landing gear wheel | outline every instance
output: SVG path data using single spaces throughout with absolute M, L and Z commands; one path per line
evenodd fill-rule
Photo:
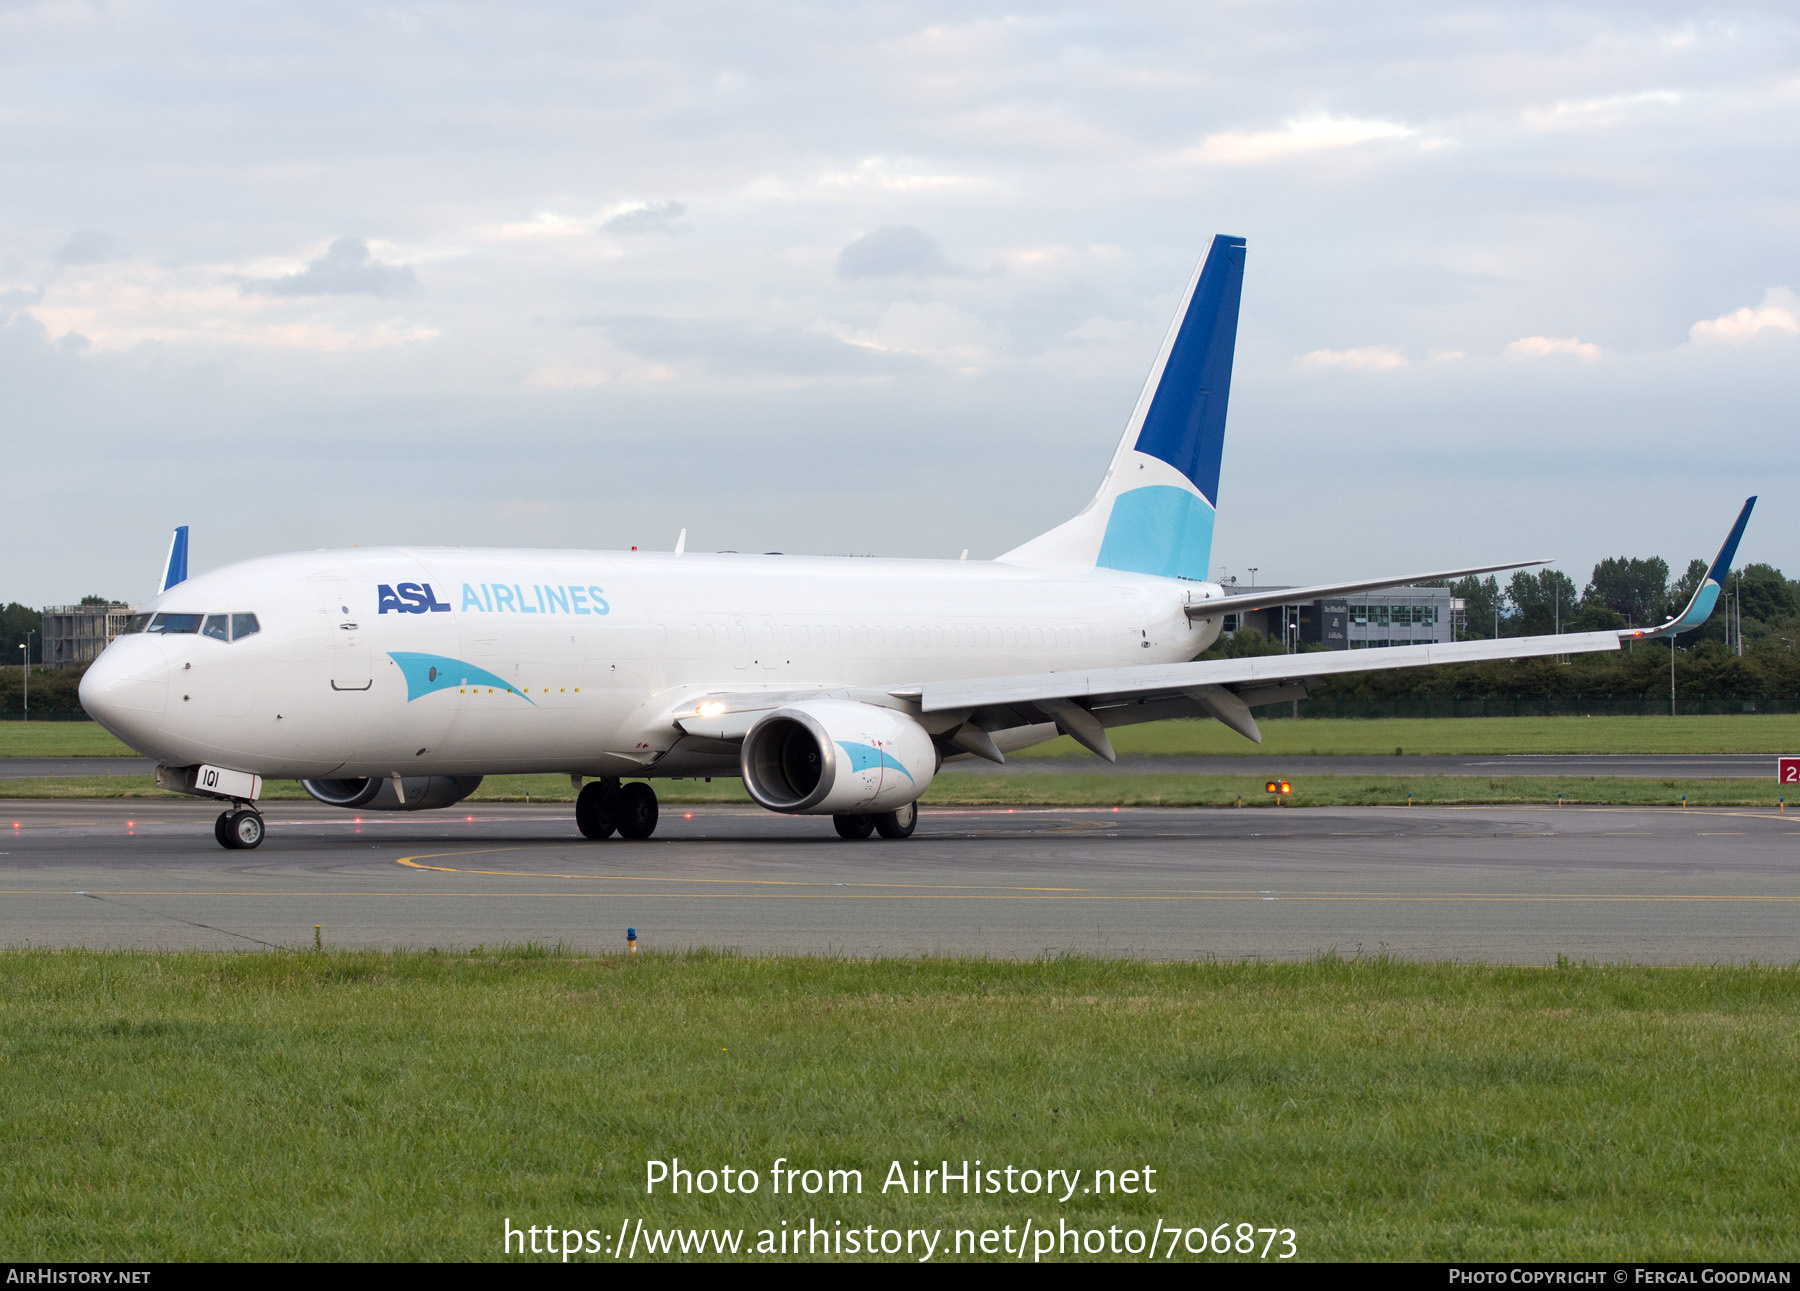
M 247 850 L 257 848 L 264 839 L 264 823 L 256 810 L 240 809 L 222 814 L 214 824 L 215 838 L 228 850 Z
M 892 812 L 878 814 L 872 817 L 875 828 L 883 838 L 897 840 L 910 838 L 916 827 L 918 816 L 917 803 L 913 802 L 905 805 Z
M 876 828 L 875 818 L 867 814 L 839 814 L 833 816 L 834 827 L 839 836 L 848 840 L 860 840 L 869 838 Z
M 617 827 L 617 806 L 619 791 L 616 783 L 597 781 L 588 784 L 581 789 L 576 802 L 576 819 L 578 828 L 584 837 L 597 841 L 610 837 Z
M 638 840 L 650 838 L 656 828 L 659 812 L 657 798 L 651 786 L 643 782 L 633 782 L 625 785 L 619 790 L 615 814 L 618 831 L 622 838 Z

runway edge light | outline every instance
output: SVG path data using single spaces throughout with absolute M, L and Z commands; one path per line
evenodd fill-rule
M 633 955 L 637 954 L 637 936 L 635 927 L 628 927 L 627 932 L 627 936 L 628 952 Z

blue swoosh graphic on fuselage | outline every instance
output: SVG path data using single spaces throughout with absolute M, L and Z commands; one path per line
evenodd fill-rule
M 871 745 L 855 742 L 837 741 L 838 747 L 848 755 L 851 771 L 856 772 L 879 768 L 891 768 L 906 776 L 908 780 L 916 782 L 904 766 L 882 750 Z
M 533 707 L 538 706 L 507 681 L 484 669 L 450 657 L 412 652 L 389 652 L 390 657 L 400 668 L 408 685 L 408 703 L 436 691 L 464 686 L 485 686 L 515 694 Z M 434 680 L 431 675 L 433 668 L 437 674 Z

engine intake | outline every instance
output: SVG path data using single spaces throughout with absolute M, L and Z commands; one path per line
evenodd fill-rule
M 470 795 L 482 782 L 482 776 L 440 776 L 402 777 L 404 802 L 397 796 L 392 778 L 366 778 L 303 780 L 300 784 L 313 799 L 335 807 L 373 811 L 413 811 L 449 807 Z
M 931 738 L 921 725 L 903 712 L 852 701 L 808 701 L 775 710 L 757 721 L 744 738 L 740 756 L 741 773 L 748 792 L 758 804 L 772 811 L 797 814 L 855 814 L 891 811 L 917 799 L 929 785 L 940 762 Z

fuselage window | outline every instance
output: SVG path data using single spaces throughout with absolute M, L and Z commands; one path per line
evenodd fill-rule
M 236 613 L 231 616 L 232 626 L 231 639 L 235 641 L 254 635 L 261 630 L 257 616 L 253 613 Z
M 199 632 L 203 617 L 199 614 L 157 613 L 145 631 L 155 634 L 194 634 Z
M 201 635 L 221 641 L 226 641 L 230 640 L 229 625 L 229 615 L 208 615 L 201 630 Z

